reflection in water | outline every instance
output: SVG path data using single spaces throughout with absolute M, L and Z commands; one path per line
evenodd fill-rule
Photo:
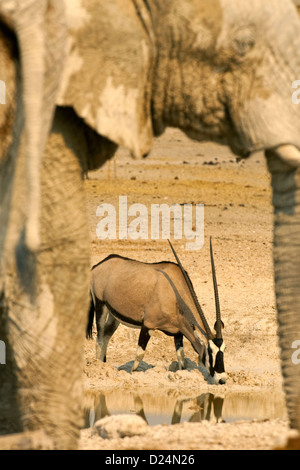
M 226 398 L 210 393 L 204 393 L 194 398 L 175 399 L 177 398 L 167 396 L 139 395 L 132 393 L 111 392 L 106 395 L 102 394 L 91 397 L 85 408 L 85 427 L 92 427 L 95 422 L 100 419 L 114 414 L 133 413 L 143 418 L 149 425 L 153 425 L 165 423 L 170 424 L 176 424 L 182 422 L 194 422 L 209 421 L 215 423 L 252 419 L 285 418 L 285 411 L 282 398 L 275 394 L 270 396 L 249 394 L 241 395 L 230 395 Z
M 212 421 L 217 423 L 222 421 L 222 411 L 224 400 L 225 399 L 214 395 L 210 393 L 206 393 L 199 396 L 195 399 L 177 400 L 174 410 L 172 418 L 171 424 L 177 424 L 181 422 L 183 407 L 184 403 L 188 402 L 196 402 L 196 408 L 197 408 L 188 421 L 191 422 Z

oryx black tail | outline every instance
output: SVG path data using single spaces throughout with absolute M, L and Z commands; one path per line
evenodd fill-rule
M 92 339 L 93 325 L 95 313 L 95 307 L 92 294 L 91 292 L 90 308 L 88 314 L 88 320 L 86 330 L 86 338 L 88 339 Z

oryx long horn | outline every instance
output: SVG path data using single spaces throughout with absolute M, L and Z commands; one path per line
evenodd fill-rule
M 178 265 L 179 266 L 182 273 L 186 282 L 192 297 L 197 310 L 200 316 L 207 335 L 208 339 L 212 339 L 213 335 L 211 331 L 202 309 L 200 305 L 193 287 L 190 279 L 182 265 L 169 239 L 168 241 L 169 243 Z
M 222 322 L 221 317 L 220 304 L 218 290 L 216 275 L 212 245 L 212 239 L 210 236 L 210 246 L 211 264 L 213 280 L 215 298 L 216 314 L 216 322 L 215 326 L 216 332 L 216 336 L 218 339 L 222 339 Z

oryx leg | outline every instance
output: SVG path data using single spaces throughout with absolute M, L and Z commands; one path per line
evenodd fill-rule
M 96 302 L 96 321 L 97 329 L 96 352 L 96 358 L 103 362 L 106 362 L 107 347 L 110 339 L 118 327 L 120 323 L 110 312 L 106 305 L 102 302 L 97 299 Z
M 178 362 L 179 370 L 185 369 L 185 362 L 183 346 L 183 337 L 182 333 L 178 332 L 174 337 L 174 340 L 175 346 Z
M 140 417 L 143 418 L 146 423 L 149 424 L 144 411 L 143 402 L 139 395 L 135 395 L 134 398 L 134 402 L 135 414 Z
M 184 400 L 177 400 L 175 405 L 172 417 L 171 424 L 178 424 L 181 422 Z
M 136 370 L 143 358 L 145 353 L 145 351 L 153 330 L 149 330 L 148 328 L 143 325 L 141 329 L 140 336 L 139 334 L 138 346 L 134 363 L 132 368 L 131 373 Z

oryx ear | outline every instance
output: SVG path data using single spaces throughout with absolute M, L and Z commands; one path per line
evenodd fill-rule
M 112 0 L 97 2 L 81 2 L 80 6 L 73 2 L 65 2 L 69 35 L 67 59 L 63 81 L 58 100 L 60 106 L 72 106 L 76 112 L 87 124 L 101 135 L 121 146 L 127 147 L 136 158 L 141 158 L 150 151 L 153 136 L 150 107 L 151 97 L 151 76 L 154 57 L 152 43 L 145 18 L 146 10 L 142 3 L 137 7 L 134 2 L 121 0 Z
M 225 327 L 224 324 L 222 320 L 220 320 L 221 322 L 222 329 L 226 328 Z M 214 325 L 214 328 L 216 332 L 217 324 L 217 320 Z

